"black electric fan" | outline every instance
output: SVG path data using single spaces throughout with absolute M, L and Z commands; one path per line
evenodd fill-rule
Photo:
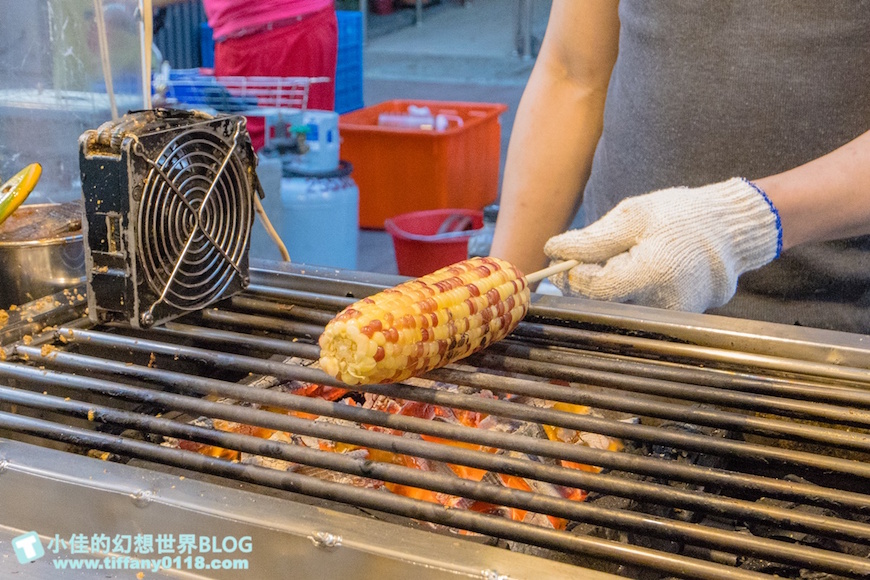
M 248 249 L 254 213 L 254 195 L 263 194 L 255 173 L 256 160 L 242 115 L 213 116 L 193 111 L 159 109 L 134 112 L 80 136 L 80 165 L 85 211 L 86 256 L 89 315 L 96 321 L 127 320 L 133 327 L 149 327 L 206 306 L 242 290 L 248 283 Z

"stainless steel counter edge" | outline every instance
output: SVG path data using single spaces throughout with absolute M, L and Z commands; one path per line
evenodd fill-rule
M 52 558 L 82 557 L 57 548 L 32 564 L 19 564 L 8 541 L 16 533 L 36 531 L 47 546 L 53 537 L 69 538 L 74 534 L 152 534 L 191 534 L 221 539 L 228 536 L 252 538 L 249 553 L 206 554 L 210 557 L 249 559 L 249 570 L 228 573 L 169 570 L 160 571 L 161 577 L 190 578 L 299 578 L 316 577 L 441 579 L 461 577 L 495 579 L 577 578 L 578 567 L 399 525 L 160 472 L 91 458 L 0 438 L 0 571 L 4 576 L 15 571 L 23 578 L 137 578 L 135 570 L 112 572 L 101 570 L 93 576 L 79 572 L 62 575 L 49 563 Z M 615 576 L 584 569 L 585 579 L 608 580 Z M 154 572 L 147 571 L 145 577 L 154 577 Z

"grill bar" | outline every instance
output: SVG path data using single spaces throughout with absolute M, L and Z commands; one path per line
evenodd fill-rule
M 566 354 L 547 362 L 531 360 L 528 348 L 518 347 L 521 351 L 512 357 L 504 348 L 491 350 L 507 354 L 479 354 L 470 361 L 479 366 L 571 381 L 634 392 L 723 405 L 782 415 L 832 420 L 839 423 L 866 428 L 870 427 L 870 412 L 852 410 L 846 415 L 840 407 L 815 401 L 810 402 L 721 390 L 703 386 L 689 382 L 677 382 L 676 377 L 667 379 L 629 374 L 630 369 L 590 369 L 585 359 L 580 363 Z M 717 413 L 712 417 L 692 422 L 723 428 L 734 427 L 749 432 L 774 436 L 791 435 L 803 439 L 829 443 L 860 450 L 870 451 L 870 436 L 823 429 L 809 428 L 801 425 L 747 418 L 743 415 Z M 317 337 L 323 328 L 260 316 L 244 315 L 217 310 L 203 312 L 203 320 L 249 328 L 282 332 L 296 336 Z M 662 418 L 675 418 L 698 419 L 682 406 L 659 406 L 645 399 L 631 408 L 620 409 L 629 412 L 637 412 L 639 408 Z M 201 332 L 201 328 L 173 326 L 176 330 L 189 336 Z M 870 400 L 870 392 L 852 389 L 847 394 Z M 618 403 L 596 400 L 586 404 L 604 406 L 613 409 Z M 223 340 L 219 334 L 213 334 L 216 340 Z
M 290 303 L 328 311 L 337 312 L 355 301 L 359 296 L 354 297 L 342 296 L 335 296 L 318 292 L 311 292 L 286 288 L 264 286 L 252 283 L 246 290 L 246 295 L 277 300 L 284 303 Z M 378 292 L 381 287 L 373 287 L 365 294 Z
M 665 368 L 636 360 L 630 362 L 592 356 L 573 348 L 566 352 L 530 346 L 509 339 L 491 346 L 486 352 L 500 354 L 478 354 L 472 359 L 477 365 L 495 369 L 507 359 L 514 366 L 509 370 L 538 375 L 548 368 L 544 363 L 576 368 L 573 375 L 564 378 L 597 384 L 597 381 L 614 381 L 613 374 L 658 379 L 654 382 L 626 381 L 619 383 L 619 388 L 668 396 L 729 405 L 744 404 L 748 409 L 768 405 L 772 409 L 843 421 L 842 413 L 838 416 L 834 408 L 818 408 L 817 402 L 830 401 L 870 407 L 870 391 L 858 388 L 839 389 L 827 384 L 802 384 L 797 381 L 728 373 L 714 369 L 678 368 Z M 304 317 L 316 325 L 309 326 L 260 315 L 244 314 L 218 309 L 214 309 L 201 313 L 202 320 L 246 329 L 253 328 L 299 336 L 318 336 L 326 322 L 334 316 L 334 312 L 308 309 Z M 753 392 L 775 392 L 781 396 L 783 389 L 808 396 L 814 404 L 802 404 L 797 401 L 784 401 L 779 397 L 751 397 L 732 390 L 736 388 Z M 237 301 L 250 309 L 257 308 L 261 314 L 279 315 L 283 313 L 263 301 L 251 300 Z M 870 425 L 870 413 L 858 413 L 849 419 L 861 425 Z M 729 392 L 698 390 L 699 386 L 728 388 Z M 293 317 L 293 310 L 282 314 Z
M 324 325 L 320 325 L 247 314 L 231 313 L 214 309 L 200 313 L 201 319 L 206 322 L 231 324 L 248 329 L 273 331 L 293 336 L 316 338 L 323 332 Z
M 369 385 L 358 387 L 362 391 L 464 409 L 485 411 L 489 413 L 598 433 L 618 438 L 653 442 L 690 450 L 741 458 L 748 461 L 762 461 L 820 469 L 870 479 L 870 464 L 798 451 L 664 430 L 653 427 L 611 421 L 589 416 L 561 416 L 547 410 L 532 407 L 512 408 L 510 403 L 494 400 L 485 400 L 404 384 L 400 386 L 386 385 Z M 663 408 L 675 419 L 712 416 L 705 424 L 715 423 L 721 413 L 706 413 L 676 405 L 653 402 L 640 404 L 636 401 L 522 379 L 446 369 L 439 369 L 428 374 L 430 378 L 456 384 L 582 405 L 597 405 L 606 408 L 654 415 Z M 298 380 L 336 386 L 344 386 L 321 371 L 217 351 L 173 345 L 144 339 L 136 339 L 92 331 L 71 331 L 61 328 L 59 334 L 69 340 L 85 341 L 94 345 L 192 359 L 222 368 L 247 372 L 253 371 L 287 380 Z M 312 345 L 288 342 L 283 353 L 306 358 L 315 358 L 317 349 Z M 829 430 L 831 439 L 854 440 L 849 434 Z M 256 344 L 257 338 L 239 334 L 237 338 L 241 343 Z M 192 331 L 192 338 L 207 340 L 210 336 L 200 331 Z M 160 332 L 185 335 L 177 330 L 163 330 Z M 867 437 L 857 436 L 861 444 Z
M 834 573 L 856 575 L 870 573 L 870 561 L 804 546 L 795 546 L 772 540 L 744 536 L 733 533 L 655 517 L 599 508 L 586 504 L 451 477 L 383 463 L 374 463 L 338 454 L 311 450 L 298 446 L 267 441 L 253 436 L 232 434 L 81 402 L 14 389 L 0 387 L 0 400 L 33 408 L 61 412 L 88 419 L 178 438 L 182 438 L 337 471 L 368 477 L 528 510 L 573 520 L 620 527 L 638 532 L 664 536 L 671 539 L 719 549 L 735 551 L 796 565 L 810 559 L 821 569 Z M 229 407 L 239 420 L 254 424 L 262 424 L 260 416 L 269 414 L 240 407 Z M 841 520 L 833 523 L 839 526 L 852 524 Z M 280 429 L 291 430 L 289 425 L 282 425 Z
M 385 510 L 400 515 L 565 552 L 582 554 L 617 562 L 625 562 L 666 572 L 682 577 L 706 580 L 761 580 L 769 577 L 762 574 L 588 536 L 571 535 L 464 510 L 446 510 L 439 506 L 403 497 L 321 480 L 293 473 L 224 461 L 193 452 L 168 448 L 152 444 L 8 413 L 0 412 L 0 426 L 30 435 L 96 449 L 158 463 L 275 488 L 370 509 Z
M 400 386 L 384 385 L 367 385 L 359 390 L 407 399 L 529 420 L 626 439 L 650 441 L 686 449 L 739 457 L 749 461 L 761 460 L 828 470 L 870 479 L 870 464 L 800 452 L 677 432 L 667 432 L 657 428 L 610 421 L 594 417 L 560 414 L 532 407 L 512 408 L 510 403 L 477 398 L 405 385 Z M 206 362 L 219 368 L 236 370 L 244 372 L 253 371 L 287 380 L 299 380 L 342 387 L 343 385 L 320 371 L 239 355 L 190 347 L 184 347 L 142 339 L 136 339 L 92 331 L 71 331 L 61 328 L 59 334 L 69 340 L 85 341 L 89 344 L 148 353 L 154 353 Z M 632 402 L 625 403 L 614 396 L 606 397 L 575 389 L 570 389 L 528 380 L 443 369 L 430 373 L 429 377 L 451 383 L 585 405 L 601 404 L 605 408 L 630 409 L 644 412 L 645 408 Z M 316 346 L 287 342 L 286 353 L 311 359 L 316 356 Z M 256 344 L 256 338 L 238 335 L 237 340 L 249 344 Z M 195 338 L 204 339 L 203 332 L 194 332 Z M 169 330 L 160 332 L 178 334 Z
M 604 408 L 686 422 L 718 428 L 730 428 L 743 432 L 777 437 L 819 442 L 862 451 L 870 451 L 870 435 L 751 417 L 737 413 L 688 407 L 644 397 L 626 397 L 615 390 L 608 393 L 576 389 L 569 391 L 557 385 L 549 385 L 511 378 L 502 379 L 493 375 L 482 375 L 474 380 L 474 386 L 511 393 Z M 641 379 L 610 373 L 592 373 L 570 367 L 555 368 L 551 365 L 528 363 L 515 365 L 512 359 L 501 358 L 498 362 L 489 359 L 490 365 L 502 364 L 505 369 L 519 372 L 517 366 L 532 374 L 578 382 L 607 388 L 667 396 L 670 392 L 683 390 L 682 386 L 655 379 Z M 439 369 L 428 375 L 449 382 L 461 380 L 461 371 Z
M 508 339 L 487 347 L 487 353 L 499 353 L 514 360 L 516 365 L 525 360 L 576 366 L 589 370 L 597 370 L 683 383 L 693 386 L 705 386 L 757 393 L 779 395 L 787 394 L 792 397 L 817 402 L 837 403 L 870 408 L 870 391 L 866 387 L 848 388 L 825 383 L 816 383 L 793 378 L 785 379 L 768 376 L 762 377 L 732 370 L 726 371 L 714 368 L 704 368 L 670 362 L 634 359 L 621 355 L 602 353 L 593 345 L 593 350 L 582 350 L 575 344 L 560 350 L 532 346 L 515 340 Z M 323 326 L 335 315 L 334 311 L 288 305 L 243 296 L 232 299 L 232 307 L 262 315 L 257 320 L 257 328 L 278 331 L 280 326 L 269 324 L 269 316 L 288 317 Z M 202 313 L 203 320 L 218 323 L 240 325 L 235 313 L 217 308 Z M 484 363 L 488 357 L 477 355 L 475 362 Z M 729 404 L 729 399 L 711 401 Z M 692 387 L 685 391 L 691 395 Z M 842 422 L 842 416 L 834 418 Z M 800 412 L 808 412 L 802 407 Z
M 723 515 L 780 525 L 784 522 L 795 529 L 812 533 L 821 533 L 849 541 L 870 542 L 870 525 L 833 518 L 825 518 L 739 500 L 725 500 L 709 494 L 689 492 L 654 484 L 616 480 L 612 477 L 519 460 L 478 451 L 472 451 L 336 425 L 322 424 L 283 415 L 211 402 L 189 397 L 105 381 L 30 369 L 22 371 L 5 367 L 0 372 L 6 376 L 25 377 L 45 386 L 58 386 L 141 402 L 163 405 L 167 408 L 288 432 L 400 453 L 497 472 L 617 495 L 631 495 L 663 504 L 705 510 Z M 283 398 L 302 404 L 306 412 L 326 416 L 334 415 L 343 405 L 287 394 Z M 389 426 L 391 414 L 350 407 L 357 412 L 343 413 L 343 418 L 361 423 Z M 562 512 L 553 515 L 608 526 L 621 521 L 612 510 L 595 519 L 583 514 L 589 505 L 568 503 L 578 507 L 569 516 Z M 79 414 L 95 420 L 110 416 L 113 410 L 83 403 L 64 403 L 64 407 L 78 410 Z M 0 387 L 0 401 L 34 406 L 41 400 L 26 392 L 4 392 Z M 139 419 L 145 430 L 181 438 L 201 439 L 187 434 L 167 433 L 154 426 L 162 423 Z M 391 476 L 380 477 L 376 467 L 368 467 L 355 475 L 395 481 Z M 282 456 L 287 460 L 350 473 L 348 469 Z M 260 446 L 249 452 L 270 456 L 270 442 L 255 439 Z M 404 481 L 397 482 L 417 487 L 435 490 L 435 484 Z M 644 531 L 656 535 L 661 533 L 672 534 L 673 530 L 657 526 Z M 239 450 L 237 446 L 206 440 L 210 444 Z M 495 443 L 502 445 L 510 444 L 510 438 L 503 436 Z M 127 420 L 114 418 L 114 422 L 137 428 Z M 454 490 L 441 489 L 446 493 L 474 497 Z M 450 430 L 458 434 L 470 428 L 455 428 Z M 727 549 L 728 545 L 719 544 L 719 548 Z M 304 405 L 306 400 L 318 404 Z M 55 400 L 48 408 L 58 405 Z M 626 520 L 623 525 L 633 527 Z
M 693 386 L 686 390 L 686 396 L 692 395 L 696 385 L 727 389 L 718 400 L 699 399 L 704 401 L 730 404 L 729 395 L 737 395 L 732 391 L 765 394 L 779 400 L 783 395 L 816 403 L 845 404 L 854 407 L 870 408 L 870 390 L 858 387 L 844 387 L 807 381 L 794 378 L 787 379 L 709 368 L 701 368 L 669 362 L 641 361 L 637 359 L 628 360 L 625 356 L 604 354 L 565 348 L 558 350 L 531 346 L 509 339 L 489 346 L 487 351 L 501 354 L 506 357 L 560 365 L 566 365 L 595 370 L 659 379 L 666 381 L 686 383 Z M 487 357 L 479 356 L 474 361 L 483 363 Z M 801 407 L 800 413 L 808 412 Z M 833 418 L 842 421 L 842 416 Z
M 18 347 L 22 354 L 41 366 L 51 366 L 118 377 L 124 376 L 185 390 L 202 395 L 214 395 L 362 423 L 375 425 L 483 446 L 497 447 L 540 456 L 568 459 L 581 463 L 629 472 L 734 490 L 750 491 L 763 496 L 785 499 L 800 499 L 820 506 L 853 510 L 857 513 L 870 513 L 870 496 L 795 482 L 783 482 L 774 479 L 713 469 L 698 470 L 692 466 L 621 453 L 615 453 L 579 446 L 566 447 L 555 442 L 531 438 L 510 438 L 497 433 L 399 415 L 386 415 L 380 412 L 266 389 L 254 389 L 234 383 L 58 351 L 47 356 L 33 347 Z M 717 513 L 751 517 L 729 500 L 721 504 L 715 495 L 686 492 L 671 487 L 657 486 L 572 470 L 560 480 L 554 477 L 552 482 L 617 495 L 651 497 L 662 504 L 721 511 Z M 84 389 L 99 389 L 108 396 L 130 398 L 126 390 L 112 382 L 104 386 L 100 380 L 51 372 L 9 363 L 0 363 L 0 376 L 33 382 L 40 385 L 79 386 Z M 471 461 L 462 462 L 463 450 L 453 449 L 449 461 L 486 469 L 490 466 Z M 155 402 L 158 393 L 147 389 L 140 401 Z M 193 413 L 205 415 L 204 408 L 192 407 Z M 432 459 L 444 459 L 434 455 Z
M 301 306 L 296 304 L 286 304 L 259 299 L 244 295 L 232 297 L 230 304 L 234 310 L 251 312 L 259 314 L 284 318 L 290 318 L 324 326 L 334 317 L 335 311 Z M 227 311 L 217 308 L 201 313 L 205 316 L 215 314 L 222 314 Z
M 306 336 L 312 338 L 317 338 L 323 330 L 325 324 L 311 324 L 297 321 L 251 314 L 242 314 L 238 312 L 228 312 L 224 310 L 213 309 L 202 312 L 200 316 L 203 321 L 219 324 L 230 324 L 250 330 L 267 330 L 293 336 Z M 322 316 L 330 316 L 329 312 L 321 311 Z
M 612 349 L 616 351 L 698 361 L 735 365 L 739 368 L 751 367 L 790 374 L 798 374 L 845 381 L 861 384 L 866 382 L 867 369 L 768 355 L 755 354 L 732 350 L 657 340 L 648 338 L 548 325 L 524 322 L 514 331 L 514 335 L 529 340 L 538 340 L 550 343 L 562 343 L 574 346 L 583 345 L 598 349 Z M 548 316 L 557 317 L 552 311 L 540 307 L 530 310 L 530 315 L 539 317 Z
M 683 358 L 687 360 L 731 364 L 741 367 L 749 366 L 790 374 L 800 374 L 861 384 L 866 383 L 866 370 L 842 365 L 816 362 L 802 359 L 749 353 L 693 344 L 684 344 L 635 336 L 626 336 L 612 333 L 527 322 L 522 322 L 514 332 L 514 336 L 551 343 L 567 343 L 573 347 L 586 346 L 594 350 L 611 349 L 615 351 L 658 357 Z M 295 303 L 336 312 L 361 297 L 380 290 L 381 287 L 354 287 L 358 292 L 351 297 L 327 295 L 284 288 L 253 284 L 246 289 L 248 294 L 263 298 Z M 584 318 L 561 309 L 532 303 L 527 320 L 535 319 L 563 321 Z

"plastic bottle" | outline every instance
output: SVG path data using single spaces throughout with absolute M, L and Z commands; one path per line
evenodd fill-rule
M 484 257 L 489 255 L 493 238 L 499 208 L 498 204 L 491 204 L 483 208 L 483 224 L 482 228 L 476 231 L 468 240 L 468 257 Z
M 449 125 L 449 121 L 446 116 L 440 114 L 433 117 L 431 114 L 425 115 L 397 113 L 381 113 L 378 117 L 378 126 L 396 127 L 442 131 L 447 129 Z

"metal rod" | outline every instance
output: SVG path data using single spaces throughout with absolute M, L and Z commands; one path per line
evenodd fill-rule
M 197 416 L 208 416 L 280 431 L 422 457 L 450 464 L 461 464 L 492 472 L 505 473 L 571 487 L 650 501 L 660 505 L 671 505 L 761 522 L 839 537 L 846 540 L 870 542 L 870 526 L 863 524 L 816 516 L 770 506 L 760 506 L 752 502 L 724 498 L 699 492 L 689 493 L 667 486 L 631 481 L 548 465 L 535 461 L 516 460 L 482 451 L 469 450 L 377 432 L 312 421 L 233 405 L 221 404 L 189 397 L 95 379 L 87 379 L 50 372 L 15 373 L 19 378 L 31 374 L 31 383 L 63 387 L 118 398 L 161 405 L 174 410 L 182 410 Z M 401 427 L 390 420 L 396 416 L 378 411 L 352 408 L 356 412 L 344 413 L 342 418 L 358 423 L 388 426 L 393 429 Z M 332 416 L 337 409 L 348 406 L 310 398 L 304 411 L 322 416 Z M 16 401 L 0 387 L 0 400 L 25 404 L 22 400 L 30 395 L 18 394 Z M 88 419 L 98 406 L 80 403 L 85 406 Z M 285 395 L 285 399 L 308 399 L 292 395 Z M 500 440 L 510 439 L 501 434 Z M 376 477 L 370 473 L 366 477 Z
M 327 295 L 349 299 L 348 304 L 360 298 L 372 295 L 407 279 L 401 276 L 368 272 L 358 272 L 301 264 L 271 263 L 272 269 L 250 268 L 251 284 L 242 295 L 266 297 L 272 290 L 283 290 L 300 291 L 313 295 Z M 337 307 L 335 313 L 342 308 Z
M 705 377 L 695 373 L 691 376 L 672 372 L 662 377 L 651 364 L 642 367 L 646 372 L 638 374 L 632 364 L 617 365 L 614 361 L 604 361 L 587 357 L 578 360 L 576 353 L 553 352 L 549 349 L 535 348 L 509 341 L 505 346 L 497 344 L 469 361 L 481 366 L 601 385 L 614 383 L 618 378 L 629 376 L 650 378 L 650 381 L 631 379 L 617 381 L 619 389 L 718 404 L 792 416 L 819 418 L 859 427 L 870 427 L 870 413 L 822 404 L 818 402 L 806 403 L 778 397 L 768 397 L 737 392 L 716 390 L 692 383 L 690 379 L 697 378 L 703 381 Z M 319 335 L 323 331 L 315 326 L 300 326 L 270 317 L 245 315 L 218 310 L 209 310 L 204 320 L 239 326 L 312 337 Z M 870 392 L 850 388 L 848 393 L 858 401 L 865 399 L 870 407 Z M 548 366 L 543 361 L 564 365 L 562 367 Z M 574 371 L 568 367 L 578 367 Z
M 316 339 L 323 331 L 323 326 L 288 320 L 282 320 L 276 318 L 229 312 L 223 310 L 207 309 L 200 312 L 200 317 L 205 321 L 220 324 L 230 324 L 258 330 L 268 330 L 291 335 Z
M 296 305 L 253 298 L 243 295 L 237 295 L 231 299 L 230 303 L 234 309 L 265 315 L 296 319 L 324 326 L 334 317 L 334 313 L 320 309 L 313 308 Z
M 804 546 L 796 546 L 780 542 L 653 516 L 599 507 L 584 503 L 445 475 L 381 462 L 373 462 L 341 454 L 309 449 L 302 446 L 266 440 L 252 436 L 219 431 L 106 407 L 0 386 L 0 400 L 36 409 L 55 411 L 109 424 L 115 424 L 142 431 L 209 444 L 368 478 L 372 478 L 553 516 L 569 520 L 619 528 L 718 549 L 753 555 L 775 561 L 806 566 L 810 563 L 821 570 L 837 573 L 870 573 L 870 560 Z M 237 407 L 251 415 L 269 413 Z M 835 534 L 840 530 L 832 522 L 831 529 Z
M 544 296 L 534 300 L 525 321 L 531 323 L 553 320 L 589 329 L 605 329 L 610 334 L 643 336 L 733 351 L 738 349 L 743 353 L 774 354 L 779 361 L 806 361 L 820 363 L 836 373 L 838 366 L 870 370 L 870 350 L 860 335 L 809 328 L 799 328 L 755 321 L 742 321 L 697 314 L 642 308 L 630 305 L 582 301 Z M 409 279 L 401 276 L 337 270 L 307 266 L 281 265 L 280 269 L 251 268 L 252 284 L 267 291 L 271 288 L 307 290 L 312 293 L 351 297 L 348 303 Z M 784 363 L 785 375 L 794 376 L 788 362 Z M 825 376 L 825 380 L 840 380 Z
M 444 382 L 477 387 L 494 391 L 603 408 L 722 429 L 732 429 L 745 433 L 817 442 L 862 451 L 870 451 L 870 435 L 795 423 L 747 416 L 737 413 L 692 407 L 641 397 L 627 397 L 620 393 L 607 393 L 507 377 L 442 368 L 427 373 L 428 378 Z M 709 439 L 705 449 L 693 448 L 700 451 L 718 449 L 724 454 L 736 453 L 749 460 L 755 452 L 773 460 L 771 453 L 778 454 L 769 448 L 742 444 L 735 448 L 729 441 Z M 597 378 L 589 375 L 584 382 L 605 387 L 619 387 L 623 384 L 651 381 L 656 379 L 636 379 L 619 375 L 606 376 L 599 372 Z M 633 431 L 638 430 L 637 435 L 612 435 L 626 438 L 638 438 L 645 440 L 639 426 L 631 426 Z M 692 441 L 680 442 L 673 440 L 673 445 L 691 445 Z M 756 448 L 746 455 L 746 445 Z M 590 431 L 603 432 L 589 426 Z M 506 367 L 511 366 L 505 360 Z
M 640 398 L 627 399 L 620 393 L 589 392 L 576 389 L 567 390 L 563 387 L 496 376 L 476 374 L 472 379 L 468 373 L 457 374 L 445 369 L 430 372 L 430 377 L 439 377 L 446 382 L 465 381 L 461 383 L 497 391 L 600 407 L 682 421 L 719 428 L 730 428 L 757 434 L 778 437 L 789 435 L 794 438 L 837 445 L 841 447 L 870 452 L 870 435 L 762 418 L 749 417 L 736 413 L 703 409 L 692 409 L 682 405 Z M 605 372 L 563 367 L 556 373 L 553 366 L 521 359 L 509 359 L 497 356 L 481 354 L 477 357 L 491 367 L 545 376 L 556 376 L 574 381 L 611 388 L 618 388 L 672 396 L 685 391 L 686 385 L 655 379 L 646 379 Z M 190 338 L 219 343 L 256 344 L 259 337 L 227 333 L 204 333 L 198 327 L 180 328 L 174 325 L 171 330 Z M 861 413 L 850 409 L 839 409 L 840 416 L 861 418 Z M 279 344 L 269 342 L 270 347 L 280 347 L 277 351 L 286 353 Z M 292 351 L 296 357 L 301 350 L 294 346 Z
M 643 425 L 634 425 L 586 416 L 564 413 L 554 415 L 552 411 L 498 400 L 489 400 L 403 384 L 399 385 L 367 385 L 356 387 L 358 390 L 457 408 L 486 411 L 491 414 L 505 416 L 602 434 L 629 440 L 651 441 L 690 450 L 740 458 L 749 461 L 761 461 L 823 469 L 870 479 L 870 464 L 798 451 L 768 447 L 762 445 L 674 432 Z M 151 352 L 199 361 L 222 369 L 258 373 L 288 380 L 299 380 L 345 388 L 346 386 L 320 370 L 223 352 L 163 343 L 144 339 L 135 339 L 87 330 L 68 331 L 62 327 L 56 332 L 67 339 L 114 348 L 128 349 L 145 353 Z M 441 381 L 583 405 L 592 404 L 606 397 L 584 391 L 515 378 L 463 372 L 445 368 L 429 372 L 429 377 Z M 616 397 L 608 397 L 608 408 L 628 408 L 636 406 L 634 401 L 612 401 Z M 671 405 L 686 413 L 685 407 Z M 684 420 L 685 415 L 676 414 L 677 419 Z M 696 411 L 696 415 L 703 416 L 701 411 Z M 660 406 L 665 403 L 649 403 Z
M 684 577 L 705 580 L 770 580 L 767 575 L 592 537 L 568 534 L 464 510 L 446 510 L 440 506 L 396 495 L 324 481 L 290 472 L 281 472 L 261 467 L 224 461 L 193 452 L 171 449 L 157 445 L 57 424 L 37 419 L 0 412 L 0 426 L 42 438 L 90 447 L 122 455 L 271 487 L 359 507 L 379 510 L 415 519 L 421 519 L 450 527 L 455 527 L 560 551 L 584 554 L 608 560 L 651 568 Z
M 815 401 L 802 401 L 780 397 L 735 391 L 666 379 L 632 375 L 614 370 L 601 371 L 585 364 L 585 359 L 576 359 L 566 355 L 558 358 L 558 362 L 544 362 L 521 357 L 527 350 L 519 348 L 510 351 L 511 356 L 499 349 L 481 352 L 468 362 L 483 367 L 525 373 L 550 378 L 556 378 L 579 383 L 593 384 L 607 388 L 617 388 L 622 392 L 627 391 L 703 403 L 710 403 L 762 412 L 784 415 L 827 420 L 838 425 L 847 424 L 860 427 L 870 427 L 870 411 L 863 411 L 850 407 L 837 406 Z M 727 427 L 727 423 L 723 421 L 718 426 Z
M 525 60 L 530 60 L 533 58 L 532 49 L 532 36 L 531 32 L 532 16 L 532 9 L 531 0 L 519 0 L 518 7 L 518 23 L 517 21 L 518 34 L 521 39 L 521 46 L 517 48 L 521 50 L 521 57 Z M 539 281 L 550 275 L 539 271 L 537 281 Z M 576 266 L 579 262 L 572 260 L 573 265 L 567 267 L 566 269 Z
M 771 394 L 812 401 L 870 408 L 870 390 L 803 381 L 792 378 L 786 379 L 670 362 L 635 359 L 627 356 L 578 350 L 566 347 L 541 347 L 531 346 L 516 340 L 506 339 L 488 346 L 486 351 L 536 361 L 570 365 L 595 370 L 600 370 L 646 377 L 762 394 Z
M 514 331 L 515 336 L 530 339 L 539 339 L 554 342 L 562 341 L 574 346 L 587 344 L 599 349 L 609 347 L 624 350 L 628 349 L 635 354 L 655 355 L 736 365 L 743 367 L 749 366 L 787 373 L 835 379 L 866 384 L 868 370 L 865 369 L 766 355 L 638 337 L 599 332 L 527 322 L 522 322 Z M 545 313 L 539 310 L 539 314 Z
M 594 370 L 601 370 L 730 389 L 752 392 L 781 394 L 786 393 L 793 397 L 870 408 L 870 389 L 853 388 L 766 376 L 762 377 L 745 373 L 637 358 L 566 347 L 546 348 L 536 347 L 514 340 L 506 339 L 487 348 L 487 352 L 499 352 L 522 359 L 571 364 Z M 284 315 L 282 308 L 295 311 L 299 306 L 242 297 L 238 297 L 238 304 L 240 308 L 264 315 Z M 315 308 L 305 308 L 305 319 L 313 323 L 326 325 L 335 314 L 334 309 L 322 310 Z M 870 377 L 864 377 L 863 385 L 870 383 Z M 237 306 L 237 299 L 233 299 L 233 306 Z
M 246 294 L 256 296 L 260 296 L 312 307 L 320 307 L 326 310 L 330 310 L 334 313 L 353 303 L 356 299 L 343 296 L 335 296 L 284 288 L 270 287 L 251 284 L 246 290 Z
M 381 412 L 273 390 L 252 388 L 235 383 L 63 352 L 44 355 L 36 348 L 22 348 L 23 353 L 35 363 L 112 376 L 125 376 L 154 383 L 163 384 L 202 395 L 216 395 L 232 399 L 390 428 L 488 447 L 495 447 L 635 473 L 773 497 L 801 501 L 835 509 L 849 509 L 857 513 L 870 511 L 870 496 L 796 482 L 785 482 L 760 476 L 741 474 L 623 453 L 616 453 L 579 446 L 566 446 L 556 442 L 525 437 L 507 437 L 494 432 Z M 673 488 L 597 475 L 570 471 L 570 479 L 554 482 L 589 490 L 618 495 L 651 497 L 663 504 L 710 510 L 718 509 L 716 496 L 707 503 L 705 493 L 678 492 Z M 28 383 L 60 386 L 85 385 L 79 388 L 99 389 L 112 397 L 129 398 L 130 388 L 100 379 L 66 375 L 8 363 L 0 363 L 0 376 L 19 379 Z M 484 464 L 461 461 L 462 449 L 454 449 L 445 461 L 486 468 Z M 154 393 L 149 390 L 139 400 L 154 403 Z M 202 409 L 192 409 L 197 414 L 205 414 Z
M 170 322 L 162 326 L 152 329 L 152 334 L 189 338 L 194 337 L 201 342 L 208 343 L 241 344 L 253 350 L 302 358 L 315 361 L 319 356 L 319 345 L 298 341 L 294 342 L 286 339 L 259 336 L 255 337 L 234 332 L 174 322 Z
M 813 401 L 845 404 L 851 407 L 870 407 L 870 390 L 771 377 L 680 364 L 629 358 L 625 356 L 582 351 L 565 347 L 545 348 L 531 346 L 515 340 L 506 339 L 487 348 L 486 353 L 498 353 L 519 359 L 570 365 L 592 370 L 605 371 L 691 384 L 683 390 L 683 397 L 704 402 L 712 401 L 738 405 L 741 400 L 733 393 L 723 394 L 721 399 L 707 399 L 694 390 L 694 385 L 702 385 L 746 392 L 780 395 L 766 402 L 774 404 L 784 396 Z M 334 312 L 242 297 L 232 301 L 234 307 L 270 316 L 285 316 L 291 313 L 309 322 L 325 325 L 333 316 Z M 836 420 L 838 424 L 865 425 L 869 419 L 863 413 L 857 418 L 851 410 L 845 417 L 841 409 L 810 404 L 802 406 L 789 401 L 784 401 L 773 407 L 766 407 L 767 411 L 775 409 L 788 416 L 809 416 Z M 741 399 L 752 403 L 748 408 L 757 408 L 764 399 Z M 233 319 L 221 319 L 229 323 Z M 280 327 L 272 327 L 278 332 Z

